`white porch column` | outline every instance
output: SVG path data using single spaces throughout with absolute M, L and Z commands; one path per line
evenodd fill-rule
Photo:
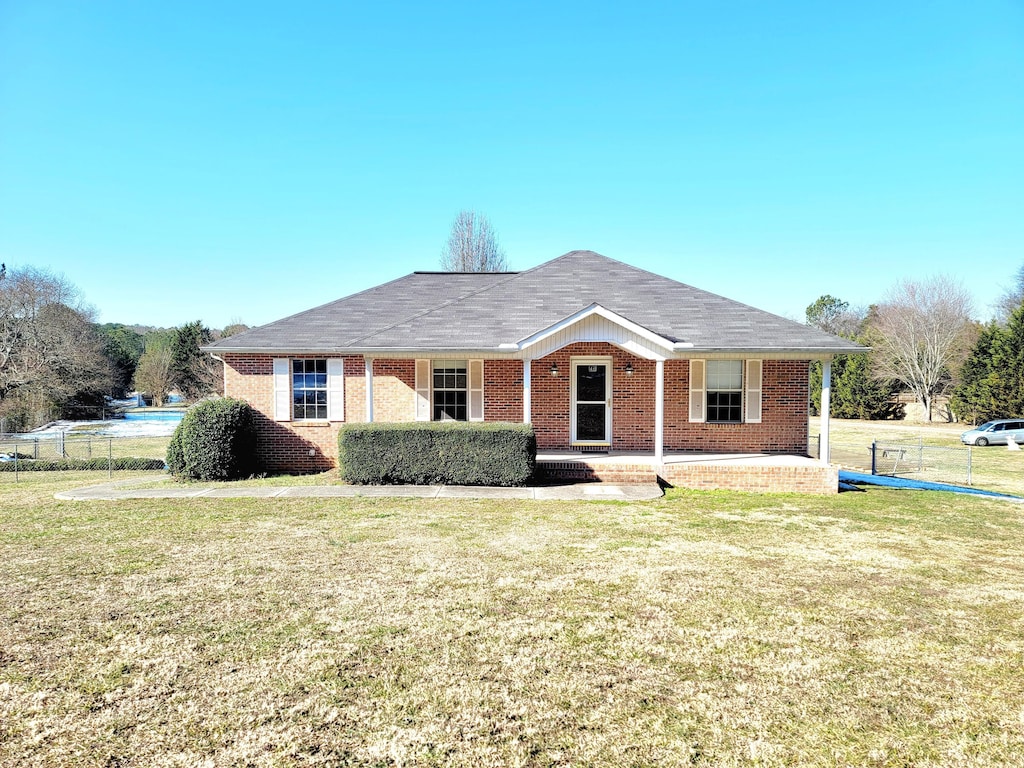
M 532 423 L 531 396 L 531 376 L 532 358 L 525 358 L 523 362 L 523 422 L 527 424 Z
M 664 460 L 664 452 L 663 448 L 664 440 L 664 360 L 659 358 L 656 362 L 655 401 L 655 461 L 660 465 Z
M 823 360 L 822 373 L 820 432 L 819 458 L 826 463 L 830 463 L 830 405 L 831 371 L 832 357 Z
M 365 357 L 365 379 L 366 401 L 366 422 L 372 423 L 374 420 L 373 395 L 373 358 L 369 357 Z

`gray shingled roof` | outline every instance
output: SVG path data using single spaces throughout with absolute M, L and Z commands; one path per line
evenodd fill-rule
M 213 343 L 203 348 L 213 352 L 236 351 L 294 352 L 453 350 L 497 350 L 499 345 L 518 342 L 596 304 L 671 341 L 693 344 L 693 351 L 742 351 L 836 353 L 864 351 L 858 344 L 588 251 L 573 251 L 527 271 L 515 273 L 450 273 L 418 272 L 371 289 Z

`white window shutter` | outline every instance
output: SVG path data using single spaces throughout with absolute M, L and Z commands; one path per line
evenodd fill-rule
M 705 361 L 701 359 L 690 359 L 690 386 L 689 421 L 695 423 L 705 422 L 706 418 Z
M 274 421 L 290 421 L 292 417 L 290 360 L 286 358 L 273 358 Z
M 483 371 L 484 365 L 484 360 L 468 360 L 468 421 L 484 421 L 484 375 Z
M 327 358 L 327 379 L 328 421 L 345 421 L 344 396 L 344 358 Z
M 750 423 L 761 423 L 762 417 L 762 360 L 748 360 L 744 363 L 746 367 L 745 376 L 745 422 Z
M 431 363 L 429 359 L 416 359 L 415 364 L 415 421 L 430 421 L 431 412 L 430 403 Z

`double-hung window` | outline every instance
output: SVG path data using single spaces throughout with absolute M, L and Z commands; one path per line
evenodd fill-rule
M 344 420 L 344 361 L 340 358 L 274 358 L 272 363 L 274 416 L 275 421 L 337 422 Z
M 707 364 L 706 379 L 707 405 L 707 422 L 738 423 L 742 421 L 743 381 L 743 360 L 708 360 Z
M 432 421 L 468 421 L 467 407 L 468 403 L 467 368 L 467 360 L 432 360 Z
M 736 360 L 715 360 L 691 359 L 689 363 L 689 422 L 694 423 L 718 423 L 723 424 L 762 423 L 762 411 L 763 361 L 758 359 Z
M 445 359 L 417 359 L 415 363 L 415 420 L 420 421 L 484 421 L 484 361 L 480 359 L 459 360 Z
M 292 359 L 292 420 L 327 420 L 328 414 L 327 359 Z

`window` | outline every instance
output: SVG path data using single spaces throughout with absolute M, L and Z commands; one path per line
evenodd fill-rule
M 468 421 L 467 407 L 468 398 L 467 375 L 467 360 L 433 360 L 432 365 L 432 421 Z
M 292 419 L 297 420 L 328 420 L 328 380 L 326 359 L 292 359 Z
M 706 372 L 707 408 L 707 422 L 733 422 L 737 423 L 742 421 L 743 380 L 743 360 L 708 360 Z

